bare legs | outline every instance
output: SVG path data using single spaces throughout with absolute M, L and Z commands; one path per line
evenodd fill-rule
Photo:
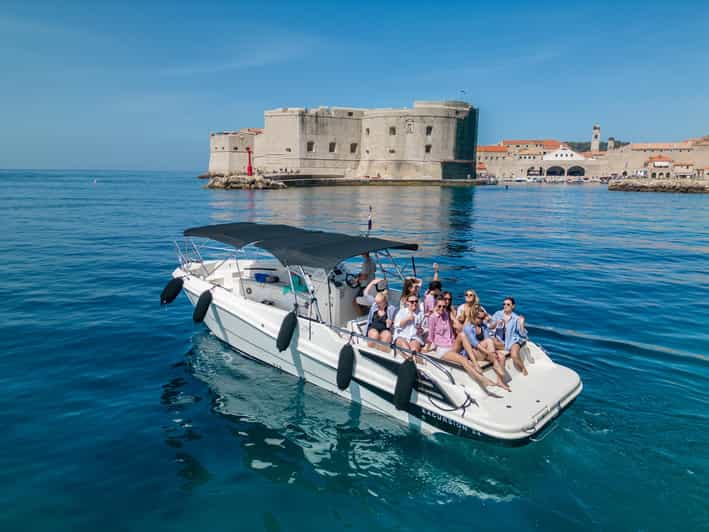
M 489 386 L 495 386 L 496 383 L 483 375 L 476 361 L 472 362 L 467 358 L 454 351 L 449 351 L 443 355 L 442 360 L 444 360 L 455 363 L 463 367 L 467 374 L 481 386 L 485 388 Z
M 510 354 L 516 369 L 524 375 L 527 376 L 528 372 L 525 367 L 520 354 L 521 345 L 515 342 L 510 349 Z M 494 346 L 497 350 L 499 363 L 504 367 L 504 360 L 505 352 L 504 350 L 505 344 L 496 338 L 494 340 Z M 524 322 L 522 318 L 522 327 Z
M 421 351 L 422 345 L 417 339 L 407 340 L 402 337 L 398 337 L 395 343 L 398 347 L 409 350 L 416 353 Z M 415 364 L 422 362 L 422 357 L 414 357 Z M 404 357 L 408 359 L 410 357 L 407 353 L 403 353 Z
M 474 361 L 476 360 L 475 351 L 467 337 L 464 333 L 458 333 L 456 336 L 455 341 L 451 349 L 453 351 L 459 354 L 461 350 L 465 349 L 465 351 L 468 355 L 469 359 Z
M 478 363 L 478 359 L 481 358 L 477 350 L 473 348 L 465 333 L 460 333 L 456 335 L 455 342 L 450 351 L 443 356 L 444 359 L 459 363 L 474 380 L 483 386 L 499 386 L 508 391 L 510 390 L 498 372 L 498 383 L 485 377 Z M 458 354 L 464 349 L 468 356 L 468 358 Z M 461 360 L 467 361 L 467 365 L 459 361 Z M 483 356 L 483 360 L 487 357 Z
M 367 334 L 368 337 L 374 340 L 378 340 L 387 344 L 390 344 L 392 340 L 392 335 L 390 331 L 386 329 L 380 332 L 371 327 L 370 327 Z M 389 350 L 389 347 L 373 342 L 368 342 L 369 347 L 372 347 L 385 352 Z
M 482 360 L 487 360 L 491 363 L 498 378 L 497 385 L 508 391 L 511 391 L 509 387 L 504 380 L 505 376 L 504 363 L 504 355 L 500 356 L 496 353 L 494 341 L 489 338 L 480 342 L 477 347 L 478 358 Z
M 511 346 L 510 350 L 510 354 L 514 364 L 518 371 L 520 371 L 524 376 L 528 375 L 528 371 L 527 371 L 521 358 L 520 351 L 521 347 L 517 342 Z

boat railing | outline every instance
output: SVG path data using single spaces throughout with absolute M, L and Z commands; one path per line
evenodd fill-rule
M 426 353 L 415 351 L 399 346 L 394 343 L 390 343 L 375 339 L 369 337 L 356 331 L 346 329 L 333 325 L 329 325 L 330 328 L 342 336 L 346 338 L 352 339 L 356 338 L 365 342 L 378 345 L 385 347 L 393 353 L 395 359 L 398 351 L 403 354 L 408 358 L 413 356 L 415 362 L 417 357 L 426 361 L 438 369 L 445 374 L 452 384 L 456 384 L 454 377 L 448 368 L 436 358 Z M 381 356 L 389 352 L 380 351 Z
M 192 239 L 174 240 L 177 256 L 181 269 L 187 269 L 189 265 L 199 264 L 206 278 L 211 275 L 225 263 L 230 260 L 234 260 L 238 269 L 239 265 L 238 260 L 266 258 L 254 250 L 214 245 L 207 243 L 197 243 Z M 242 272 L 238 271 L 238 277 L 242 277 Z M 214 263 L 207 265 L 207 261 Z

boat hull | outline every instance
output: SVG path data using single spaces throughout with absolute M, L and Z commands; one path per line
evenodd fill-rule
M 415 431 L 428 434 L 442 432 L 468 437 L 481 438 L 487 437 L 512 443 L 524 443 L 537 434 L 581 392 L 581 381 L 575 373 L 552 363 L 548 371 L 566 371 L 564 389 L 550 398 L 536 399 L 543 404 L 537 413 L 528 412 L 522 421 L 505 422 L 509 412 L 501 402 L 513 403 L 511 397 L 502 397 L 488 403 L 484 393 L 472 394 L 477 406 L 487 404 L 487 409 L 472 407 L 453 413 L 438 396 L 425 393 L 420 389 L 412 392 L 411 401 L 404 410 L 397 410 L 392 403 L 400 360 L 390 360 L 384 365 L 379 357 L 358 348 L 352 382 L 346 390 L 341 390 L 336 386 L 338 358 L 341 348 L 348 342 L 324 324 L 300 317 L 289 347 L 280 353 L 276 347 L 276 339 L 281 322 L 287 313 L 283 310 L 262 305 L 178 270 L 173 274 L 184 278 L 184 291 L 192 304 L 196 305 L 200 295 L 206 290 L 212 290 L 213 299 L 204 319 L 205 324 L 215 336 L 239 352 L 284 371 L 350 401 L 357 402 L 370 409 L 396 419 Z M 525 397 L 518 392 L 517 402 L 521 408 L 530 408 Z

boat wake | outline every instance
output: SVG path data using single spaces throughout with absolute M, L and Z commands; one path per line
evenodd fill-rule
M 641 351 L 652 356 L 661 357 L 671 356 L 686 359 L 693 359 L 705 362 L 709 362 L 709 356 L 707 355 L 680 350 L 657 345 L 644 343 L 630 340 L 621 340 L 606 336 L 600 336 L 586 333 L 574 330 L 534 325 L 530 325 L 528 329 L 532 332 L 542 331 L 559 337 L 576 338 L 592 341 L 614 349 L 622 349 L 628 351 Z

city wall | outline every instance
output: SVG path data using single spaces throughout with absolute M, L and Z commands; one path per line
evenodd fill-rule
M 265 175 L 271 174 L 338 178 L 351 177 L 433 180 L 475 178 L 474 155 L 477 142 L 478 110 L 464 102 L 415 102 L 412 109 L 362 109 L 331 107 L 321 107 L 313 109 L 286 108 L 267 111 L 264 115 L 264 128 L 250 136 L 243 131 L 211 134 L 209 173 L 244 172 L 246 165 L 245 147 L 252 147 L 254 170 Z
M 553 177 L 558 176 L 579 176 L 597 178 L 612 176 L 619 177 L 653 177 L 652 158 L 661 156 L 671 161 L 661 177 L 675 176 L 676 172 L 670 171 L 672 167 L 682 163 L 692 163 L 693 173 L 705 175 L 704 169 L 709 168 L 709 141 L 698 140 L 675 143 L 637 143 L 606 151 L 581 154 L 574 153 L 574 157 L 567 159 L 551 159 L 552 154 L 541 150 L 537 153 L 529 153 L 513 149 L 496 151 L 499 146 L 485 147 L 477 153 L 477 161 L 484 164 L 486 173 L 502 179 L 535 176 Z M 659 175 L 659 170 L 654 172 Z

